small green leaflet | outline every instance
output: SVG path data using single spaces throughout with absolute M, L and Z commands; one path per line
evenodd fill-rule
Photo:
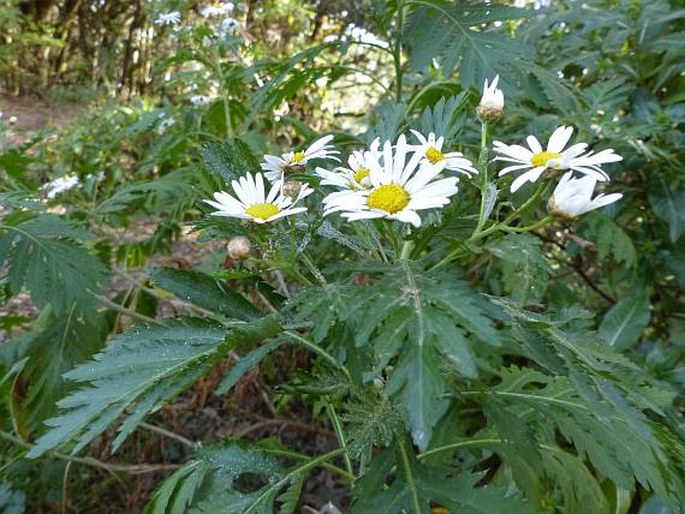
M 338 450 L 316 457 L 311 457 L 281 448 L 253 448 L 232 443 L 228 443 L 223 446 L 219 445 L 202 449 L 197 452 L 196 457 L 164 482 L 156 492 L 145 510 L 145 514 L 181 514 L 187 512 L 191 514 L 273 514 L 276 504 L 282 514 L 294 514 L 304 478 L 309 471 L 343 452 Z M 285 469 L 278 461 L 278 456 L 299 462 Z M 245 487 L 244 479 L 256 482 L 257 486 Z
M 245 321 L 259 317 L 259 311 L 240 293 L 232 290 L 222 281 L 201 272 L 193 270 L 182 270 L 174 268 L 157 268 L 151 272 L 151 278 L 163 288 L 173 293 L 182 300 L 191 302 L 200 307 L 211 310 L 228 318 L 240 319 Z
M 649 201 L 655 214 L 667 223 L 669 228 L 669 235 L 672 243 L 679 239 L 685 229 L 685 190 L 679 189 L 674 189 L 672 184 L 667 184 L 662 178 L 654 181 L 655 185 L 655 192 L 649 195 Z
M 391 448 L 374 457 L 370 469 L 360 480 L 358 497 L 351 510 L 351 514 L 377 514 L 382 513 L 431 514 L 431 505 L 439 505 L 456 514 L 490 514 L 504 512 L 508 514 L 534 514 L 538 512 L 533 506 L 524 504 L 515 495 L 507 495 L 503 489 L 491 485 L 486 487 L 474 487 L 479 476 L 461 472 L 455 479 L 448 468 L 427 466 L 417 460 L 415 456 L 407 451 L 408 446 L 401 443 L 395 449 Z M 394 478 L 391 486 L 383 487 L 390 475 Z
M 486 244 L 485 248 L 491 253 L 500 259 L 499 267 L 501 268 L 503 282 L 507 291 L 511 293 L 513 299 L 522 304 L 540 298 L 544 292 L 551 270 L 541 249 L 541 241 L 536 237 L 529 234 L 511 234 Z
M 640 339 L 644 330 L 649 323 L 651 317 L 648 299 L 645 294 L 636 294 L 619 302 L 610 309 L 605 316 L 599 328 L 599 333 L 606 343 L 618 350 L 624 350 Z

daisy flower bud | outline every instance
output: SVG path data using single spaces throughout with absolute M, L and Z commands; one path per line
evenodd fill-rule
M 291 180 L 287 181 L 283 184 L 282 193 L 287 196 L 293 199 L 297 198 L 303 186 L 302 182 Z
M 476 110 L 478 116 L 483 120 L 492 121 L 496 120 L 502 116 L 504 107 L 504 99 L 503 92 L 499 89 L 497 87 L 499 79 L 499 75 L 496 75 L 490 86 L 487 79 L 484 81 L 483 94 L 479 104 Z
M 230 240 L 227 246 L 228 255 L 233 259 L 243 260 L 249 257 L 252 249 L 250 240 L 244 236 L 236 236 Z

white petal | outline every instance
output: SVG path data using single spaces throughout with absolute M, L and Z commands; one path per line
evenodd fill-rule
M 540 166 L 532 169 L 522 174 L 513 181 L 511 187 L 511 192 L 514 193 L 528 181 L 533 182 L 537 180 L 543 172 L 544 172 L 545 168 Z
M 530 160 L 534 154 L 529 150 L 522 146 L 518 145 L 506 145 L 497 141 L 493 143 L 495 152 L 500 153 L 512 158 L 518 159 L 522 162 L 530 162 Z
M 327 135 L 315 141 L 305 150 L 304 154 L 307 156 L 321 149 L 334 139 L 334 135 Z
M 365 219 L 372 219 L 385 217 L 386 213 L 377 211 L 365 210 L 367 211 L 350 212 L 346 212 L 341 214 L 344 218 L 350 221 L 353 221 Z
M 538 140 L 533 135 L 529 135 L 526 140 L 529 146 L 533 153 L 541 153 L 542 151 L 542 147 Z
M 273 203 L 281 189 L 282 185 L 282 181 L 280 180 L 276 180 L 272 185 L 267 197 L 265 199 L 265 203 Z
M 593 209 L 603 207 L 617 201 L 623 197 L 623 194 L 619 193 L 613 193 L 605 195 L 602 194 L 600 195 L 592 201 Z
M 509 172 L 518 170 L 526 168 L 533 168 L 533 164 L 520 164 L 522 165 L 517 165 L 509 166 L 499 171 L 498 176 L 502 176 Z
M 564 148 L 570 139 L 573 132 L 573 128 L 571 127 L 559 126 L 553 133 L 548 143 L 547 147 L 547 151 L 555 153 L 561 153 Z
M 283 210 L 280 212 L 270 217 L 265 220 L 266 222 L 270 222 L 280 218 L 306 211 L 307 209 L 305 206 L 300 208 L 295 208 Z
M 405 223 L 409 223 L 416 227 L 421 227 L 421 220 L 417 213 L 407 209 L 405 209 L 397 213 L 387 217 L 390 219 L 395 219 Z

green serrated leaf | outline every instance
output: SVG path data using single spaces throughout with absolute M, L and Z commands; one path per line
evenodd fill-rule
M 489 4 L 479 5 L 468 3 L 452 4 L 438 0 L 411 0 L 405 3 L 409 9 L 409 16 L 405 32 L 403 36 L 410 51 L 410 64 L 416 71 L 422 71 L 431 63 L 434 58 L 442 56 L 441 64 L 445 75 L 450 75 L 458 67 L 460 82 L 464 88 L 480 88 L 486 78 L 490 80 L 498 73 L 503 75 L 507 69 L 511 71 L 517 59 L 527 59 L 531 57 L 531 50 L 526 44 L 498 32 L 491 31 L 481 24 L 524 17 L 530 15 L 527 10 Z
M 42 215 L 18 222 L 16 225 L 9 224 L 9 218 L 0 229 L 0 265 L 5 264 L 9 269 L 9 282 L 12 293 L 17 294 L 25 287 L 29 290 L 36 305 L 43 308 L 50 304 L 55 313 L 64 314 L 77 304 L 79 313 L 94 312 L 94 303 L 91 295 L 100 291 L 106 279 L 106 268 L 87 248 L 76 242 L 77 239 L 90 240 L 92 236 L 53 215 Z
M 80 382 L 90 382 L 89 386 L 72 393 L 57 403 L 63 413 L 45 422 L 50 429 L 37 440 L 27 457 L 33 458 L 53 449 L 72 443 L 71 454 L 76 453 L 114 422 L 129 408 L 129 414 L 124 419 L 120 433 L 114 445 L 116 449 L 150 410 L 180 393 L 213 366 L 228 350 L 223 344 L 225 331 L 222 327 L 197 320 L 173 320 L 162 326 L 148 325 L 138 327 L 113 339 L 104 351 L 66 374 L 66 378 Z

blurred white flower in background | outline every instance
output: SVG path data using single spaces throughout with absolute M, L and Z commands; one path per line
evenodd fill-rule
M 230 14 L 234 9 L 234 4 L 230 2 L 217 2 L 209 6 L 204 7 L 200 10 L 200 14 L 205 18 Z
M 389 43 L 379 38 L 373 33 L 362 27 L 355 26 L 354 24 L 349 24 L 345 31 L 347 39 L 365 44 L 374 45 L 383 48 L 389 48 Z
M 157 132 L 160 136 L 161 135 L 165 133 L 167 129 L 175 124 L 175 119 L 171 118 L 167 118 L 169 119 L 163 119 L 157 128 Z M 163 118 L 164 116 L 165 115 L 160 116 Z
M 71 190 L 79 184 L 79 177 L 75 174 L 70 174 L 72 175 L 57 178 L 43 185 L 42 188 L 48 199 L 53 199 L 58 194 Z
M 170 25 L 174 25 L 179 23 L 181 19 L 180 11 L 172 11 L 168 13 L 162 13 L 154 20 L 154 24 L 163 26 Z
M 240 28 L 240 22 L 233 18 L 229 17 L 222 20 L 219 26 L 219 38 L 225 38 L 234 35 Z
M 197 106 L 205 106 L 211 103 L 212 99 L 211 97 L 203 95 L 195 95 L 190 97 L 190 101 L 192 105 Z

